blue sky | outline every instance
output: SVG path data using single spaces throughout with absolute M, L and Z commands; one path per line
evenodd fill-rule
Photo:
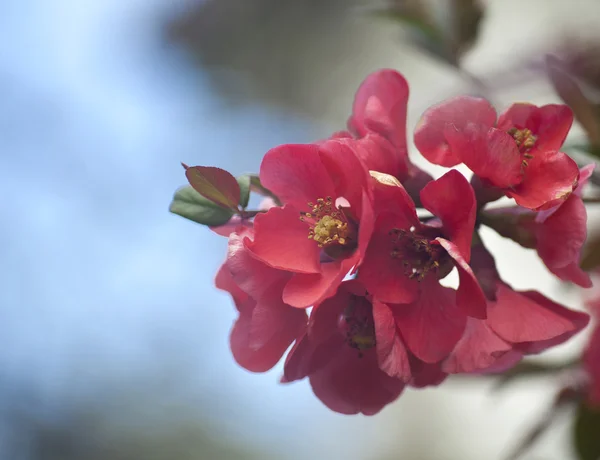
M 312 139 L 319 130 L 306 120 L 256 107 L 223 108 L 203 77 L 192 71 L 183 54 L 163 44 L 158 30 L 160 14 L 172 13 L 156 2 L 108 0 L 63 1 L 8 1 L 0 18 L 0 90 L 3 102 L 0 112 L 0 191 L 3 197 L 3 253 L 0 264 L 3 288 L 0 292 L 0 333 L 5 345 L 0 351 L 0 366 L 5 383 L 31 387 L 44 403 L 47 413 L 77 398 L 92 398 L 109 385 L 127 384 L 150 377 L 167 379 L 170 372 L 181 372 L 174 385 L 174 397 L 199 402 L 199 409 L 211 403 L 211 416 L 221 419 L 231 434 L 264 436 L 266 441 L 286 440 L 292 424 L 303 418 L 322 417 L 322 422 L 340 420 L 315 401 L 306 382 L 286 388 L 277 384 L 280 368 L 264 376 L 251 375 L 234 364 L 226 341 L 235 312 L 228 298 L 212 287 L 213 275 L 225 254 L 225 240 L 166 211 L 173 191 L 185 181 L 179 160 L 191 164 L 215 164 L 236 173 L 257 170 L 261 155 L 274 144 Z M 281 419 L 291 411 L 296 415 L 288 423 Z

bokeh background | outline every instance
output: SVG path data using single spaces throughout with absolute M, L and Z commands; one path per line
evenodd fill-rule
M 236 313 L 228 297 L 213 288 L 213 277 L 225 254 L 226 240 L 167 211 L 174 190 L 186 181 L 179 162 L 216 165 L 235 174 L 257 171 L 263 153 L 276 144 L 313 141 L 343 127 L 357 86 L 369 72 L 385 66 L 402 71 L 411 85 L 408 130 L 412 130 L 420 114 L 431 104 L 458 93 L 486 94 L 502 109 L 514 101 L 559 102 L 540 67 L 545 52 L 564 49 L 568 44 L 598 40 L 600 3 L 595 0 L 488 0 L 471 48 L 438 52 L 419 39 L 393 15 L 378 14 L 380 5 L 368 0 L 3 0 L 0 17 L 0 206 L 3 214 L 0 307 L 0 460 L 169 460 L 258 459 L 373 460 L 502 459 L 546 411 L 560 382 L 556 379 L 524 381 L 497 392 L 493 379 L 453 379 L 436 389 L 410 390 L 374 418 L 333 414 L 314 397 L 307 382 L 279 385 L 281 366 L 257 376 L 236 366 L 228 349 L 228 334 Z M 581 291 L 558 284 L 534 254 L 488 231 L 483 236 L 496 256 L 502 276 L 517 289 L 534 288 L 571 307 L 582 308 Z M 557 423 L 523 459 L 573 459 L 567 418 Z M 395 1 L 395 8 L 430 8 L 442 24 L 451 16 L 450 1 Z M 540 358 L 550 361 L 572 356 L 582 348 L 586 334 Z M 413 156 L 414 160 L 438 176 L 442 171 Z

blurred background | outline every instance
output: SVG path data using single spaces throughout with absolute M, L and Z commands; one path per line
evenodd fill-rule
M 333 414 L 314 397 L 307 382 L 279 385 L 281 367 L 257 376 L 236 366 L 228 349 L 228 334 L 236 313 L 227 295 L 213 289 L 213 276 L 225 255 L 226 240 L 167 211 L 174 190 L 186 181 L 179 162 L 220 166 L 235 174 L 257 171 L 263 153 L 276 144 L 313 141 L 344 127 L 358 83 L 370 72 L 384 66 L 401 70 L 411 85 L 408 128 L 411 132 L 421 113 L 431 104 L 458 93 L 486 95 L 501 109 L 516 101 L 560 102 L 541 68 L 545 52 L 560 53 L 580 76 L 598 84 L 600 59 L 589 58 L 597 48 L 600 4 L 597 0 L 432 0 L 203 0 L 4 0 L 0 17 L 0 190 L 3 216 L 0 305 L 0 460 L 151 460 L 274 459 L 357 460 L 502 459 L 546 411 L 560 383 L 555 379 L 525 381 L 495 392 L 493 380 L 451 380 L 437 389 L 410 390 L 374 418 Z M 483 235 L 496 256 L 502 276 L 517 289 L 533 288 L 573 308 L 582 308 L 581 291 L 559 285 L 533 253 L 488 231 Z M 523 459 L 573 459 L 567 418 L 548 431 Z M 579 353 L 587 334 L 581 336 L 539 359 L 559 360 Z M 415 162 L 440 176 L 441 170 L 413 156 Z M 580 126 L 573 130 L 573 143 L 584 134 Z M 600 216 L 592 211 L 590 221 L 598 223 Z

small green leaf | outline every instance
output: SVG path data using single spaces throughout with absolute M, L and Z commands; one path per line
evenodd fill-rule
M 201 195 L 190 186 L 184 186 L 177 190 L 169 207 L 169 211 L 197 223 L 209 226 L 218 226 L 227 223 L 234 213 L 233 210 L 221 207 Z
M 600 457 L 600 410 L 595 410 L 588 407 L 582 403 L 579 407 L 576 414 L 573 429 L 573 441 L 577 453 L 580 460 L 598 460 Z
M 248 206 L 250 191 L 251 179 L 250 175 L 246 174 L 238 177 L 237 179 L 240 189 L 240 199 L 239 204 L 244 210 Z
M 219 206 L 236 210 L 240 199 L 240 187 L 236 179 L 228 172 L 222 169 L 214 167 L 196 166 L 186 168 L 186 176 L 190 184 L 198 193 Z

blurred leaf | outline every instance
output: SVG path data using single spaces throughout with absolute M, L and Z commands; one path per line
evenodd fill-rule
M 547 56 L 546 61 L 549 76 L 556 91 L 561 98 L 573 111 L 575 117 L 585 130 L 591 145 L 600 146 L 600 119 L 595 106 L 583 93 L 580 87 L 576 81 L 565 69 L 565 65 L 560 60 L 553 56 Z M 597 157 L 600 157 L 600 148 L 597 146 L 592 154 Z
M 392 9 L 386 9 L 384 10 L 377 10 L 373 12 L 373 16 L 401 23 L 414 29 L 428 39 L 435 42 L 440 43 L 443 41 L 442 33 L 433 25 L 431 25 L 425 17 L 413 11 L 408 11 Z
M 227 223 L 234 214 L 233 210 L 221 207 L 212 202 L 201 195 L 190 186 L 185 186 L 177 190 L 168 210 L 173 213 L 200 224 L 211 226 L 218 226 Z
M 455 50 L 454 51 L 457 56 L 468 49 L 475 41 L 479 32 L 479 28 L 484 12 L 483 8 L 479 0 L 452 0 L 454 20 L 453 21 L 453 38 Z
M 573 360 L 555 364 L 545 363 L 541 363 L 524 360 L 510 370 L 501 374 L 496 376 L 497 380 L 494 388 L 499 389 L 514 381 L 547 375 L 553 375 L 557 373 L 576 366 L 579 362 L 578 360 Z
M 245 174 L 245 175 L 240 176 L 236 179 L 240 188 L 240 197 L 239 204 L 241 208 L 245 209 L 248 205 L 250 193 L 251 179 L 250 175 Z
M 217 205 L 236 210 L 240 201 L 240 187 L 236 178 L 226 171 L 221 168 L 200 166 L 189 167 L 183 166 L 186 167 L 186 177 L 193 188 L 200 194 Z
M 580 264 L 581 268 L 586 271 L 590 271 L 594 269 L 600 265 L 600 235 L 596 234 L 589 238 L 584 248 L 582 260 Z
M 573 435 L 573 440 L 577 454 L 580 460 L 596 460 L 600 459 L 600 410 L 594 410 L 588 407 L 585 403 L 581 403 L 578 409 L 575 417 Z

